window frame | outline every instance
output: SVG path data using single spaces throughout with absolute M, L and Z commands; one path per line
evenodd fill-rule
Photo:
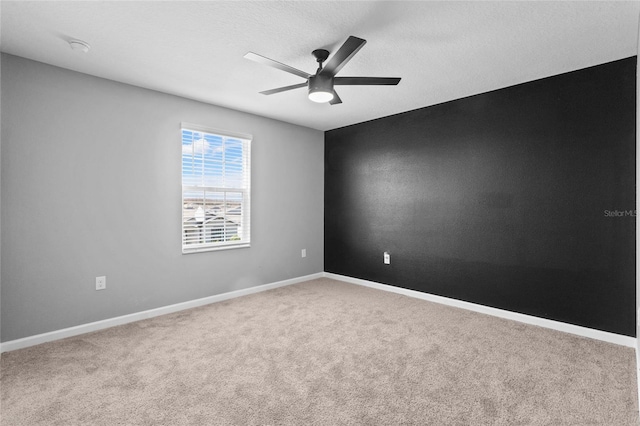
M 252 135 L 227 131 L 190 123 L 182 122 L 180 129 L 181 159 L 181 221 L 181 238 L 182 254 L 188 254 L 251 247 L 251 214 L 251 149 Z M 185 185 L 184 178 L 184 154 L 182 150 L 184 145 L 184 130 L 202 133 L 222 138 L 224 142 L 227 138 L 242 141 L 242 187 L 232 186 L 212 187 L 204 185 Z M 206 206 L 207 192 L 224 193 L 225 204 L 227 193 L 241 194 L 241 218 L 237 227 L 243 230 L 239 240 L 227 240 L 219 242 L 204 242 L 193 244 L 186 244 L 185 232 L 190 228 L 185 227 L 185 193 L 202 192 L 202 204 Z M 224 216 L 218 216 L 207 220 L 205 215 L 204 222 L 222 219 L 224 221 L 233 222 Z M 206 228 L 202 226 L 199 232 L 207 232 Z M 227 175 L 223 168 L 223 175 Z M 222 228 L 227 230 L 226 226 Z

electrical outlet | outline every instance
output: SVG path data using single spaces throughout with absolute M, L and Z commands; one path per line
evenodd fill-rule
M 383 258 L 384 264 L 390 264 L 390 256 L 389 252 L 384 252 Z
M 96 290 L 102 290 L 106 289 L 106 276 L 102 276 L 100 277 L 96 277 L 96 279 L 95 286 Z
M 301 252 L 301 257 L 304 258 L 306 257 L 306 249 L 302 249 Z

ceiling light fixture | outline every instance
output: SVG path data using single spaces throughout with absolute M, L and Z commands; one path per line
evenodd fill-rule
M 327 60 L 330 52 L 325 49 L 315 49 L 312 53 L 319 65 L 315 75 L 311 75 L 305 72 L 279 62 L 251 52 L 246 53 L 244 58 L 279 69 L 307 80 L 306 82 L 259 92 L 265 95 L 270 95 L 307 86 L 309 100 L 316 102 L 328 102 L 332 105 L 341 104 L 342 101 L 334 89 L 334 85 L 397 85 L 401 79 L 393 77 L 341 77 L 336 75 L 344 66 L 365 44 L 366 40 L 351 35 L 332 57 L 324 68 L 323 63 Z
M 333 76 L 318 75 L 310 76 L 308 82 L 308 96 L 310 100 L 319 103 L 323 103 L 331 101 L 334 97 L 333 90 Z
M 86 53 L 88 52 L 90 48 L 89 44 L 83 41 L 79 40 L 70 40 L 69 43 L 70 47 L 74 50 L 79 51 Z

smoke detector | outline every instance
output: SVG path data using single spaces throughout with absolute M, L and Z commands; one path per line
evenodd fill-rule
M 90 48 L 89 44 L 83 41 L 79 40 L 71 40 L 70 39 L 69 44 L 72 49 L 76 51 L 80 51 L 86 53 L 88 52 Z

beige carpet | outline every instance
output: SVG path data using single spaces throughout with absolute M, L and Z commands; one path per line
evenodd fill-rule
M 637 425 L 637 398 L 634 350 L 627 348 L 328 279 L 320 279 L 4 354 L 1 358 L 1 425 L 379 425 Z

